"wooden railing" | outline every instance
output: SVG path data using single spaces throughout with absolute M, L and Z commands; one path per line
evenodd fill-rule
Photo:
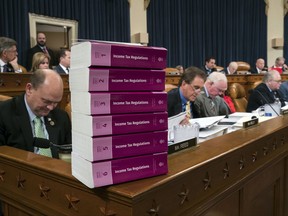
M 28 84 L 31 73 L 21 73 L 23 74 L 15 73 L 0 73 L 0 94 L 4 95 L 13 96 L 19 95 L 25 92 L 26 82 Z M 67 103 L 69 100 L 69 92 L 70 94 L 69 87 L 69 79 L 68 75 L 61 75 L 63 82 L 64 86 L 62 87 L 64 88 L 63 97 L 61 102 L 59 106 L 64 109 L 66 107 Z

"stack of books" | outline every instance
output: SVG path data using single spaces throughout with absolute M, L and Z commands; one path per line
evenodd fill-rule
M 165 48 L 149 47 L 138 45 L 115 43 L 86 41 L 73 45 L 71 49 L 71 69 L 69 75 L 69 82 L 71 94 L 72 122 L 72 175 L 91 188 L 114 184 L 168 173 L 167 159 L 168 141 L 167 129 L 168 125 L 167 104 L 167 95 L 165 91 L 165 72 L 167 51 Z

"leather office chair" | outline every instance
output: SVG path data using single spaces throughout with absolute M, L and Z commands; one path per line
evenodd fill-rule
M 232 100 L 234 104 L 237 113 L 238 112 L 246 112 L 246 109 L 248 101 L 247 101 L 246 97 L 246 93 L 244 88 L 241 84 L 237 83 L 232 83 L 229 87 L 229 93 Z
M 237 74 L 247 74 L 245 73 L 249 72 L 250 68 L 250 64 L 246 62 L 241 61 L 237 61 L 238 66 L 237 70 Z
M 0 95 L 0 102 L 2 102 L 12 98 L 12 97 L 5 95 Z
M 177 86 L 172 84 L 165 84 L 165 92 L 167 92 L 175 88 L 177 88 Z

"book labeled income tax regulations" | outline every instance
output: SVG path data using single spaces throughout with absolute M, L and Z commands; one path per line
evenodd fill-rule
M 144 133 L 138 133 L 122 135 L 105 136 L 97 137 L 91 137 L 81 134 L 77 132 L 73 131 L 72 134 L 73 152 L 78 154 L 85 159 L 92 162 L 97 161 L 112 159 L 142 155 L 161 152 L 167 152 L 168 148 L 167 131 L 159 131 Z
M 167 54 L 167 49 L 159 47 L 150 47 L 139 45 L 132 45 L 127 44 L 102 42 L 96 42 L 89 41 L 85 42 L 81 42 L 76 44 L 71 47 L 71 68 L 80 68 L 94 66 L 120 67 L 131 68 L 141 68 L 158 69 L 162 69 L 166 68 Z
M 108 68 L 78 68 L 74 69 L 72 68 L 69 73 L 69 85 L 70 91 L 165 91 L 165 70 L 134 69 Z
M 73 112 L 79 112 L 85 114 L 90 114 L 94 115 L 105 114 L 130 113 L 145 112 L 158 112 L 167 110 L 167 92 L 99 92 L 75 92 L 71 91 L 71 105 Z
M 118 159 L 106 161 L 96 162 L 91 162 L 83 158 L 76 153 L 72 152 L 72 175 L 84 184 L 90 188 L 100 187 L 102 186 L 120 183 L 160 175 L 168 173 L 167 152 L 165 152 L 147 155 L 132 157 Z
M 144 113 L 128 114 L 102 115 L 97 116 L 97 115 L 92 116 L 79 113 L 75 112 L 72 112 L 72 130 L 92 137 L 97 136 L 111 135 L 120 134 L 128 134 L 140 132 L 159 131 L 168 129 L 168 116 L 167 112 Z

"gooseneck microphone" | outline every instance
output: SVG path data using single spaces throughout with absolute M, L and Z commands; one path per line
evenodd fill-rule
M 43 138 L 34 137 L 33 140 L 33 145 L 34 147 L 43 148 L 49 148 L 51 149 L 52 157 L 55 158 L 59 158 L 59 151 L 71 152 L 72 150 L 72 144 L 58 145 L 51 142 L 50 140 Z
M 260 91 L 256 89 L 253 90 L 255 91 L 260 95 L 263 100 L 264 98 L 265 103 L 272 109 L 277 116 L 280 116 L 278 112 L 272 107 L 274 106 L 271 106 L 271 105 L 268 101 Z

